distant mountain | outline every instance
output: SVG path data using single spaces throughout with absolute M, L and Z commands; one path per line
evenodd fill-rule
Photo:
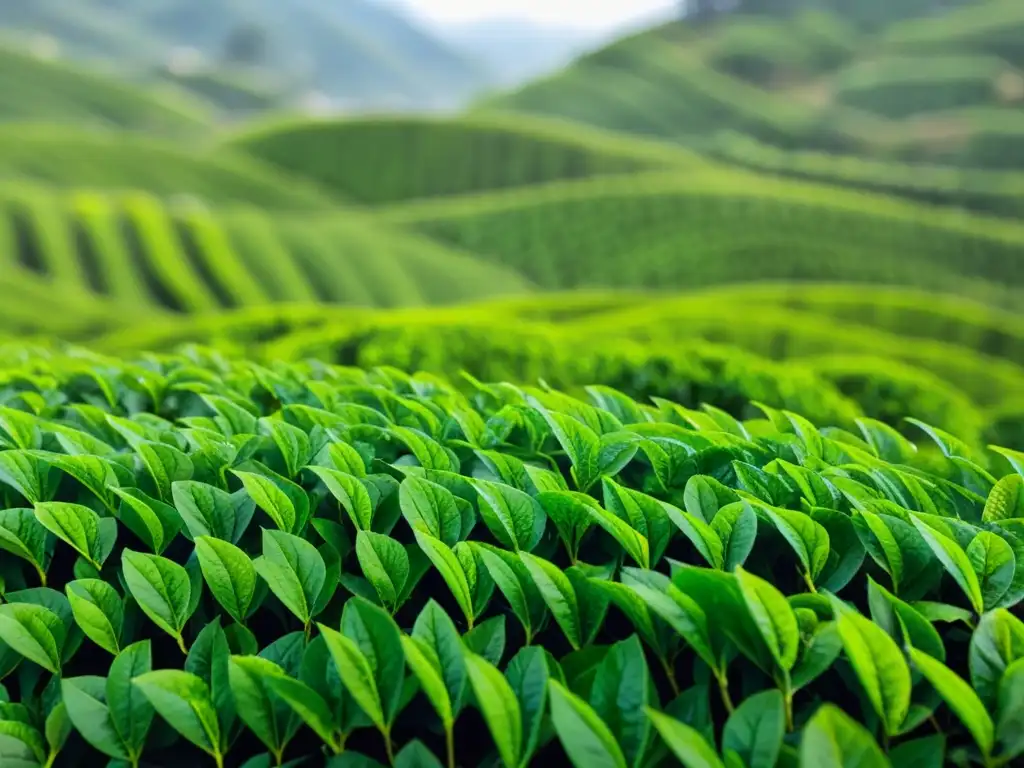
M 208 70 L 243 69 L 264 74 L 292 97 L 315 92 L 343 107 L 357 109 L 453 108 L 484 88 L 491 79 L 485 66 L 463 51 L 421 27 L 394 7 L 371 0 L 104 0 L 3 0 L 0 4 L 0 34 L 8 38 L 34 34 L 56 38 L 65 57 L 104 60 L 131 77 L 168 66 Z
M 604 39 L 601 35 L 587 30 L 539 25 L 522 18 L 496 18 L 449 26 L 439 31 L 448 41 L 484 63 L 500 85 L 513 85 L 550 71 L 560 69 L 589 47 L 597 45 Z

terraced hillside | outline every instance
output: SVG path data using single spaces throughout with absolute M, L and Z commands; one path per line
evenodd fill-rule
M 252 207 L 209 208 L 197 202 L 166 203 L 143 191 L 120 195 L 81 191 L 69 195 L 19 183 L 0 190 L 0 259 L 17 270 L 51 282 L 52 287 L 128 305 L 180 313 L 263 305 L 273 302 L 332 302 L 383 307 L 448 302 L 475 296 L 524 290 L 526 284 L 518 275 L 416 236 L 389 228 L 356 212 L 270 212 Z M 24 320 L 30 329 L 48 332 L 51 318 L 42 313 Z
M 1024 391 L 1024 325 L 1018 316 L 952 297 L 858 286 L 778 284 L 741 286 L 673 296 L 638 293 L 577 292 L 492 300 L 443 309 L 381 311 L 287 306 L 192 317 L 188 322 L 157 322 L 89 339 L 99 348 L 121 354 L 143 348 L 170 349 L 187 342 L 199 342 L 266 359 L 311 357 L 355 365 L 392 365 L 456 375 L 462 368 L 482 377 L 499 371 L 511 380 L 529 382 L 540 379 L 563 386 L 604 383 L 651 395 L 691 398 L 697 382 L 744 380 L 744 392 L 756 386 L 799 399 L 798 387 L 779 384 L 780 371 L 793 369 L 830 382 L 867 412 L 897 423 L 902 414 L 915 410 L 977 438 L 1003 414 L 1019 413 Z M 765 377 L 749 379 L 753 359 Z M 831 409 L 827 399 L 805 408 Z M 729 350 L 743 350 L 735 363 Z
M 202 148 L 143 135 L 99 130 L 86 130 L 47 124 L 0 124 L 0 177 L 67 190 L 85 189 L 108 192 L 145 191 L 162 198 L 192 197 L 214 205 L 246 204 L 270 210 L 322 210 L 337 205 L 329 195 L 299 180 L 282 174 L 241 154 L 218 147 Z
M 406 204 L 386 209 L 384 218 L 516 270 L 544 289 L 563 289 L 579 287 L 688 288 L 755 280 L 840 280 L 910 286 L 950 292 L 996 304 L 1015 307 L 1024 278 L 1024 228 L 1016 224 L 910 204 L 899 200 L 713 169 L 682 174 L 651 174 L 550 184 L 541 187 Z
M 1014 0 L 981 0 L 937 14 L 923 15 L 876 28 L 858 24 L 846 13 L 804 12 L 793 15 L 722 14 L 709 21 L 678 22 L 631 37 L 584 57 L 564 72 L 483 102 L 480 109 L 559 116 L 606 128 L 656 136 L 702 148 L 717 145 L 719 133 L 727 130 L 778 150 L 826 152 L 846 157 L 834 165 L 834 180 L 843 183 L 858 179 L 866 185 L 880 176 L 876 165 L 859 166 L 856 159 L 896 161 L 937 166 L 993 171 L 1024 168 L 1024 6 Z M 944 202 L 963 202 L 940 176 L 929 194 Z M 985 199 L 969 198 L 977 207 L 985 207 Z M 823 178 L 833 175 L 825 167 L 816 174 Z M 917 179 L 918 194 L 929 184 Z M 1012 186 L 1020 197 L 1019 177 Z
M 105 128 L 120 128 L 148 132 L 160 135 L 193 136 L 208 128 L 209 111 L 205 104 L 167 87 L 138 88 L 101 75 L 73 64 L 47 60 L 0 45 L 0 122 L 46 122 L 79 127 L 88 125 Z
M 226 142 L 229 150 L 250 155 L 293 176 L 305 178 L 345 199 L 369 205 L 529 186 L 547 182 L 670 169 L 683 171 L 704 164 L 695 154 L 660 142 L 649 142 L 556 120 L 485 115 L 450 119 L 414 117 L 285 121 L 243 131 Z

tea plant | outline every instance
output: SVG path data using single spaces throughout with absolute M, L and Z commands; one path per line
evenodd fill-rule
M 174 765 L 205 755 L 210 765 L 453 766 L 772 766 L 1009 765 L 1024 754 L 1024 624 L 1016 615 L 1024 586 L 1024 453 L 995 446 L 983 455 L 947 432 L 913 420 L 917 443 L 878 421 L 858 420 L 859 433 L 815 425 L 798 414 L 762 406 L 763 418 L 739 420 L 720 408 L 641 403 L 609 388 L 589 388 L 586 401 L 550 389 L 443 379 L 382 368 L 364 371 L 316 363 L 261 365 L 197 351 L 120 361 L 80 353 L 8 367 L 0 375 L 0 764 L 25 768 L 109 759 L 111 766 Z

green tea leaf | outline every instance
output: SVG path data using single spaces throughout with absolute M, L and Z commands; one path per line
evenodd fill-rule
M 423 432 L 405 427 L 391 426 L 388 431 L 405 444 L 422 467 L 436 470 L 451 471 L 458 468 L 453 466 L 451 459 L 442 446 Z
M 473 486 L 479 494 L 479 505 L 481 516 L 488 528 L 503 547 L 516 551 L 532 551 L 539 542 L 544 532 L 547 519 L 543 509 L 535 499 L 522 491 L 500 483 L 495 483 L 483 480 L 473 480 Z
M 714 568 L 723 569 L 725 565 L 725 548 L 721 539 L 712 527 L 705 522 L 704 518 L 679 509 L 669 504 L 663 504 L 666 514 L 673 524 L 685 535 L 708 565 Z
M 568 577 L 554 564 L 528 553 L 520 552 L 519 556 L 556 621 L 574 650 L 580 649 L 583 643 L 580 611 L 575 591 Z
M 735 491 L 713 478 L 705 475 L 695 475 L 687 481 L 684 492 L 684 507 L 691 515 L 700 517 L 710 525 L 716 517 L 718 512 L 724 507 L 741 500 Z
M 38 504 L 50 498 L 52 490 L 50 481 L 51 467 L 41 459 L 27 451 L 19 450 L 2 450 L 0 454 L 0 482 L 10 486 L 23 496 L 31 504 Z
M 256 592 L 257 578 L 257 571 L 249 557 L 240 549 L 228 541 L 205 535 L 196 535 L 195 540 L 195 551 L 205 581 L 215 599 L 236 622 L 243 623 L 250 613 Z
M 48 562 L 49 535 L 46 528 L 37 520 L 33 510 L 24 508 L 0 509 L 0 549 L 25 560 L 31 564 L 38 574 L 41 582 L 45 587 L 46 581 L 45 568 Z
M 515 694 L 508 682 L 498 669 L 484 659 L 474 654 L 467 652 L 465 656 L 466 671 L 478 705 L 487 724 L 502 761 L 507 768 L 512 768 L 520 765 L 523 753 L 522 714 Z
M 588 509 L 598 503 L 584 494 L 560 490 L 540 492 L 535 498 L 549 518 L 554 524 L 570 558 L 574 563 L 577 559 L 581 541 L 593 523 Z
M 783 595 L 768 582 L 745 571 L 741 568 L 737 568 L 735 574 L 736 582 L 748 613 L 779 668 L 788 672 L 795 664 L 799 647 L 799 628 L 793 611 Z
M 420 524 L 429 535 L 451 547 L 463 538 L 462 525 L 462 515 L 456 502 L 456 497 L 446 488 L 429 480 L 410 476 L 403 480 L 399 489 L 399 501 L 402 512 L 411 527 L 415 530 Z
M 620 747 L 629 765 L 637 765 L 644 755 L 650 740 L 650 722 L 644 711 L 655 692 L 639 638 L 635 635 L 628 639 L 612 645 L 597 670 L 589 698 L 594 711 L 608 727 L 615 741 Z
M 999 688 L 996 729 L 996 738 L 1001 747 L 1000 759 L 1011 760 L 1024 752 L 1024 660 L 1019 660 L 1007 668 Z
M 175 506 L 193 539 L 203 535 L 237 544 L 250 522 L 254 512 L 254 500 L 245 494 L 230 494 L 216 487 L 195 481 L 179 481 L 172 484 L 172 494 Z
M 642 568 L 649 569 L 651 562 L 649 545 L 645 536 L 614 514 L 595 504 L 587 506 L 587 510 L 592 520 L 616 540 L 633 560 Z
M 231 470 L 242 482 L 246 492 L 260 509 L 266 512 L 279 530 L 287 534 L 297 534 L 305 524 L 305 518 L 295 507 L 290 497 L 270 478 L 260 474 Z
M 288 677 L 279 665 L 258 656 L 237 656 L 230 657 L 229 668 L 230 687 L 236 704 L 238 716 L 271 752 L 277 755 L 282 753 L 297 729 L 298 721 L 288 703 L 278 695 L 268 681 L 271 678 L 283 678 Z
M 420 644 L 431 650 L 427 657 L 432 661 L 436 658 L 438 662 L 438 668 L 443 679 L 449 700 L 455 713 L 461 706 L 466 686 L 466 673 L 462 641 L 452 620 L 434 600 L 430 600 L 418 616 L 413 628 L 412 637 Z
M 510 661 L 506 670 L 506 678 L 519 703 L 522 720 L 522 729 L 524 741 L 521 762 L 526 765 L 540 744 L 547 710 L 548 698 L 548 680 L 554 678 L 563 681 L 561 670 L 549 652 L 535 646 L 525 646 Z
M 480 545 L 474 545 L 493 580 L 523 627 L 528 640 L 538 631 L 547 613 L 546 603 L 523 562 L 515 555 L 499 548 Z
M 994 522 L 1007 519 L 1024 518 L 1024 476 L 1017 474 L 1007 476 L 999 480 L 989 493 L 984 508 L 982 518 L 983 522 Z
M 156 711 L 175 731 L 202 750 L 212 755 L 220 755 L 221 731 L 217 715 L 207 684 L 194 674 L 177 670 L 164 669 L 148 672 L 135 678 L 132 683 L 140 689 Z
M 684 723 L 649 707 L 645 712 L 657 730 L 662 740 L 685 768 L 725 768 L 716 751 L 699 731 Z
M 289 706 L 329 747 L 334 752 L 341 752 L 341 746 L 337 734 L 333 714 L 328 703 L 314 690 L 304 682 L 285 675 L 271 675 L 264 678 L 263 682 L 272 692 Z
M 669 505 L 645 494 L 623 487 L 610 478 L 602 478 L 603 496 L 606 509 L 635 530 L 647 541 L 651 563 L 657 563 L 666 549 L 673 531 L 669 513 Z M 676 521 L 683 521 L 683 512 L 672 507 L 672 511 L 676 513 Z
M 18 653 L 53 674 L 58 674 L 61 666 L 61 652 L 67 632 L 59 615 L 43 606 L 30 603 L 10 603 L 0 605 L 0 639 Z
M 326 580 L 326 565 L 322 556 L 312 544 L 298 537 L 280 530 L 264 529 L 262 533 L 263 555 L 252 561 L 256 571 L 283 605 L 305 625 L 309 625 L 312 618 L 314 605 Z
M 409 743 L 395 756 L 395 768 L 442 768 L 442 764 L 432 752 L 420 741 L 415 740 Z
M 922 521 L 918 515 L 912 514 L 910 519 L 914 526 L 931 549 L 935 556 L 964 592 L 976 613 L 981 614 L 984 609 L 984 599 L 978 578 L 967 555 L 956 541 L 936 531 Z
M 722 752 L 734 751 L 748 768 L 774 768 L 781 750 L 786 728 L 783 694 L 778 690 L 769 690 L 750 696 L 729 716 L 722 735 Z
M 791 673 L 791 683 L 794 690 L 799 690 L 810 684 L 831 667 L 843 649 L 842 641 L 834 621 L 830 621 L 818 625 L 809 643 Z
M 149 640 L 142 640 L 124 648 L 110 666 L 104 689 L 106 705 L 109 709 L 109 720 L 121 743 L 131 759 L 142 754 L 155 712 L 146 698 L 132 683 L 134 678 L 150 671 L 152 667 L 151 645 Z
M 372 525 L 374 507 L 365 485 L 356 477 L 339 471 L 321 467 L 312 466 L 308 468 L 317 475 L 324 483 L 329 492 L 338 500 L 355 526 L 357 530 L 370 530 Z
M 297 476 L 301 468 L 307 464 L 312 457 L 312 448 L 309 437 L 306 432 L 280 419 L 262 418 L 259 422 L 259 426 L 264 433 L 268 433 L 280 452 L 289 478 L 293 478 Z
M 983 615 L 972 635 L 968 657 L 972 686 L 989 709 L 995 709 L 1000 683 L 1008 667 L 1016 661 L 1024 657 L 1024 623 L 1004 609 L 997 609 Z
M 162 554 L 182 527 L 182 518 L 174 507 L 152 498 L 137 488 L 110 488 L 111 492 L 121 499 L 121 503 L 114 515 L 156 554 Z
M 827 532 L 829 539 L 829 552 L 825 566 L 816 578 L 819 588 L 838 594 L 860 571 L 866 555 L 866 551 L 850 515 L 837 510 L 817 507 L 810 511 L 811 518 Z
M 49 531 L 72 547 L 96 568 L 100 569 L 112 550 L 116 539 L 117 526 L 114 518 L 101 518 L 92 510 L 81 505 L 61 502 L 44 502 L 36 505 L 35 512 L 37 520 Z
M 688 594 L 674 585 L 667 576 L 653 571 L 625 568 L 622 574 L 622 583 L 633 591 L 648 607 L 651 611 L 663 620 L 691 646 L 696 654 L 712 669 L 719 669 L 721 662 L 710 632 L 707 615 L 699 603 Z
M 160 499 L 170 504 L 172 498 L 172 487 L 174 482 L 191 479 L 194 472 L 194 467 L 190 458 L 180 450 L 164 443 L 143 441 L 133 446 L 153 479 Z
M 124 610 L 121 597 L 112 586 L 103 581 L 95 579 L 85 579 L 69 582 L 66 586 L 66 592 L 75 621 L 89 639 L 104 649 L 117 656 L 119 652 L 120 639 L 124 621 Z
M 757 516 L 746 502 L 739 501 L 721 507 L 710 524 L 710 529 L 721 539 L 723 550 L 723 570 L 731 571 L 745 563 L 753 548 L 757 531 Z
M 578 490 L 585 493 L 600 477 L 599 455 L 600 451 L 600 439 L 594 431 L 572 417 L 565 414 L 549 411 L 538 404 L 534 406 L 543 417 L 572 463 L 572 474 Z
M 897 598 L 868 576 L 868 600 L 873 621 L 887 632 L 893 639 L 902 643 L 904 639 L 912 645 L 941 661 L 945 661 L 946 653 L 941 637 L 932 624 L 912 606 Z
M 391 616 L 382 609 L 359 597 L 352 597 L 345 605 L 342 616 L 341 627 L 343 635 L 355 642 L 357 648 L 370 665 L 384 720 L 389 727 L 398 713 L 401 702 L 403 685 L 405 678 L 405 662 L 401 642 L 401 633 Z M 342 680 L 349 684 L 342 671 Z
M 827 530 L 806 514 L 786 509 L 767 506 L 761 508 L 796 554 L 811 583 L 815 580 L 827 564 L 830 548 L 830 542 Z
M 86 455 L 70 455 L 40 451 L 36 455 L 45 462 L 61 470 L 77 480 L 99 500 L 107 509 L 114 510 L 110 489 L 118 485 L 118 479 L 113 466 L 110 462 L 98 456 Z
M 981 531 L 973 538 L 966 551 L 967 558 L 977 577 L 981 591 L 985 611 L 998 606 L 1013 582 L 1017 565 L 1013 550 L 1003 538 L 989 531 Z
M 347 690 L 378 729 L 385 730 L 388 726 L 380 696 L 377 687 L 373 669 L 369 661 L 354 641 L 338 632 L 323 625 L 317 624 L 334 660 L 336 667 Z
M 145 614 L 158 626 L 177 640 L 184 651 L 181 633 L 191 614 L 190 606 L 192 595 L 192 589 L 189 575 L 183 567 L 172 561 L 156 555 L 141 553 L 126 549 L 122 555 L 122 570 L 127 588 Z
M 627 761 L 612 732 L 590 705 L 553 678 L 548 682 L 552 723 L 570 761 L 578 768 L 627 768 Z
M 943 698 L 970 732 L 986 758 L 991 754 L 994 744 L 995 727 L 981 700 L 971 687 L 947 667 L 924 652 L 911 647 L 908 651 L 915 666 Z
M 897 734 L 906 717 L 910 707 L 911 689 L 910 670 L 899 647 L 884 630 L 834 598 L 832 602 L 838 629 L 846 655 L 874 709 L 880 718 L 887 734 Z
M 868 730 L 833 704 L 823 704 L 806 725 L 800 749 L 800 764 L 803 768 L 820 767 L 839 768 L 890 768 L 890 763 Z
M 356 540 L 356 555 L 364 575 L 374 587 L 381 602 L 393 613 L 399 606 L 399 596 L 402 592 L 409 577 L 410 569 L 409 555 L 401 544 L 387 536 L 367 531 L 359 531 Z
M 103 678 L 91 676 L 85 677 L 64 678 L 61 682 L 62 699 L 67 709 L 68 716 L 75 728 L 86 742 L 99 751 L 112 758 L 128 761 L 131 757 L 120 735 L 114 726 L 106 702 L 106 695 Z
M 462 610 L 468 625 L 472 626 L 475 615 L 472 590 L 465 572 L 459 559 L 452 550 L 445 545 L 442 541 L 421 530 L 414 529 L 414 534 L 418 545 L 441 575 L 459 606 Z

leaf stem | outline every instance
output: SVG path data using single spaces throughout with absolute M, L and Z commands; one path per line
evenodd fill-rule
M 805 583 L 809 590 L 812 594 L 816 594 L 817 590 L 814 584 L 809 572 L 805 571 L 802 571 L 801 574 Z
M 46 587 L 47 585 L 47 578 L 46 573 L 39 564 L 33 562 L 33 565 L 39 576 L 40 580 L 41 586 Z
M 216 768 L 224 768 L 224 764 L 223 757 L 219 749 L 218 749 L 211 753 L 215 761 Z
M 179 648 L 184 655 L 188 656 L 188 649 L 185 644 L 182 635 L 179 633 L 174 636 Z
M 673 666 L 665 656 L 659 656 L 659 661 L 660 661 L 669 683 L 675 697 L 679 695 L 680 691 Z
M 716 678 L 723 704 L 729 714 L 732 714 L 735 708 L 728 689 L 728 680 L 724 671 L 720 672 L 715 671 L 714 675 Z
M 283 762 L 283 757 L 284 747 L 276 750 L 272 749 L 270 750 L 274 757 L 275 761 L 275 766 L 281 766 Z
M 395 764 L 395 759 L 392 741 L 391 737 L 390 728 L 380 729 L 384 739 L 386 753 L 389 765 L 394 766 Z
M 455 758 L 454 741 L 453 726 L 449 724 L 445 726 L 446 739 L 447 768 L 456 768 Z

